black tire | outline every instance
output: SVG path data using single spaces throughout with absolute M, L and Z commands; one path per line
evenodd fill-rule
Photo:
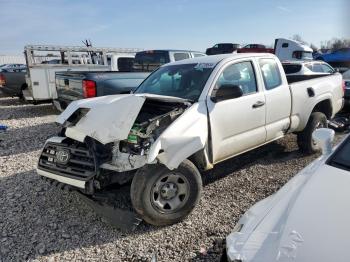
M 317 112 L 313 112 L 310 117 L 308 122 L 305 128 L 302 132 L 298 133 L 297 138 L 298 145 L 301 151 L 307 154 L 312 154 L 320 151 L 321 150 L 315 143 L 312 138 L 312 135 L 313 131 L 319 128 L 326 128 L 328 125 L 327 121 L 327 117 L 323 113 Z
M 133 206 L 137 213 L 142 216 L 143 219 L 150 224 L 158 226 L 170 225 L 181 221 L 189 215 L 200 199 L 202 187 L 202 179 L 198 170 L 192 162 L 188 160 L 184 160 L 176 170 L 170 170 L 162 165 L 151 165 L 145 166 L 137 171 L 132 181 L 130 193 Z M 164 190 L 157 190 L 160 188 L 169 187 L 170 180 L 175 178 L 179 184 L 175 184 L 187 189 L 185 196 L 179 193 L 181 187 L 178 187 L 178 191 L 174 197 L 170 199 L 162 198 L 162 191 L 164 194 Z M 180 201 L 180 206 L 176 209 L 171 210 L 170 206 L 167 202 L 162 209 L 156 200 L 165 202 L 168 201 Z
M 19 94 L 18 95 L 19 99 L 24 102 L 25 101 L 23 93 L 23 89 L 24 91 L 27 87 L 27 84 L 23 84 L 21 87 L 21 90 Z

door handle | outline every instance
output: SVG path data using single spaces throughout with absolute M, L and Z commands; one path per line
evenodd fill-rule
M 257 108 L 265 105 L 265 102 L 261 101 L 257 101 L 256 103 L 252 105 L 252 108 Z

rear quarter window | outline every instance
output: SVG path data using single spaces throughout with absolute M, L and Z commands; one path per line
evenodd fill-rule
M 263 77 L 265 88 L 267 90 L 271 90 L 275 88 L 276 88 L 282 84 L 281 75 L 279 70 L 278 65 L 274 59 L 266 58 L 259 60 L 259 63 Z
M 283 67 L 286 74 L 292 74 L 300 72 L 300 71 L 302 67 L 302 65 L 286 64 L 284 64 Z
M 174 53 L 174 57 L 175 61 L 177 61 L 187 59 L 190 57 L 189 53 Z
M 118 70 L 122 72 L 127 72 L 132 71 L 133 64 L 134 62 L 134 58 L 128 57 L 122 57 L 118 58 Z

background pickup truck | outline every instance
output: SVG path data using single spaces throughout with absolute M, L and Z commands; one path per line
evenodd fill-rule
M 148 51 L 143 51 L 136 53 L 134 62 L 133 67 L 133 71 L 150 72 L 167 63 L 202 56 L 206 56 L 206 54 L 200 52 L 187 50 L 146 50 Z
M 259 44 L 251 44 L 247 45 L 242 48 L 237 49 L 237 53 L 270 53 L 274 54 L 275 50 L 272 48 L 267 48 L 266 46 Z
M 237 49 L 241 47 L 240 44 L 228 43 L 218 43 L 220 44 L 215 44 L 213 47 L 209 48 L 206 49 L 206 54 L 209 55 L 227 54 L 232 53 L 237 50 Z
M 56 81 L 57 99 L 54 100 L 54 104 L 57 109 L 61 111 L 67 107 L 71 101 L 80 99 L 116 94 L 129 93 L 138 87 L 139 85 L 150 73 L 144 72 L 128 72 L 98 71 L 79 71 L 75 72 L 56 72 Z
M 339 73 L 289 84 L 279 59 L 271 54 L 230 54 L 188 59 L 164 65 L 150 75 L 137 89 L 133 94 L 115 95 L 72 102 L 56 121 L 63 127 L 60 135 L 47 140 L 39 160 L 37 171 L 39 175 L 70 185 L 94 199 L 96 192 L 100 196 L 115 184 L 121 184 L 132 180 L 130 193 L 133 206 L 138 214 L 149 223 L 156 225 L 165 225 L 175 223 L 185 218 L 198 202 L 201 194 L 202 182 L 200 171 L 212 168 L 215 164 L 280 138 L 289 133 L 297 133 L 299 148 L 308 153 L 316 152 L 318 148 L 312 139 L 312 133 L 315 129 L 327 126 L 327 119 L 331 118 L 341 109 L 343 102 L 342 77 Z
M 25 77 L 26 73 L 26 69 L 21 69 L 14 69 L 10 71 L 4 71 L 0 72 L 0 90 L 9 95 L 13 96 L 17 96 L 21 98 L 23 97 L 23 93 L 22 92 L 27 86 Z

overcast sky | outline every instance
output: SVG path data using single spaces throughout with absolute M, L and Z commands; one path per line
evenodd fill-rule
M 350 1 L 342 0 L 221 0 L 110 0 L 99 1 L 95 0 L 0 0 L 0 54 L 20 54 L 25 44 L 81 45 L 83 39 L 91 39 L 93 45 L 97 47 L 137 47 L 150 49 L 161 48 L 189 49 L 203 51 L 208 47 L 220 42 L 231 42 L 244 44 L 251 43 L 273 44 L 275 38 L 280 37 L 288 38 L 298 33 L 306 41 L 319 47 L 321 40 L 328 40 L 334 37 L 341 38 L 350 36 L 350 20 L 347 16 L 350 9 Z

